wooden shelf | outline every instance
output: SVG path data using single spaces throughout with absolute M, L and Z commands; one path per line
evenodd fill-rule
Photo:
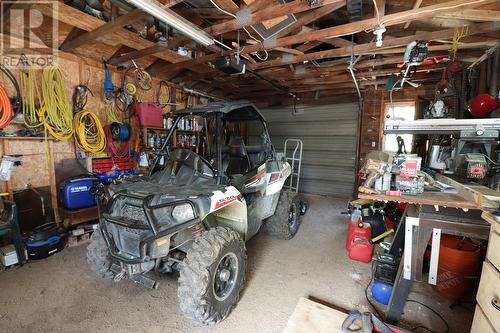
M 0 136 L 0 140 L 28 140 L 26 141 L 33 140 L 38 140 L 42 141 L 46 139 L 45 137 L 30 137 L 12 136 Z M 47 137 L 47 140 L 54 141 L 55 141 L 55 139 L 51 137 Z

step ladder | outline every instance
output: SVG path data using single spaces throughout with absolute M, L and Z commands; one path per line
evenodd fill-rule
M 291 191 L 298 192 L 300 179 L 301 167 L 303 144 L 302 140 L 296 139 L 286 139 L 284 145 L 284 155 L 287 161 L 291 167 L 291 175 L 285 183 L 284 187 Z M 289 150 L 292 154 L 287 154 Z

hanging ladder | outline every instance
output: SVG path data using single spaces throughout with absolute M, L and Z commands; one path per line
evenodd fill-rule
M 284 186 L 286 188 L 297 193 L 299 188 L 299 185 L 301 168 L 302 152 L 303 144 L 302 140 L 296 139 L 286 139 L 284 145 L 284 155 L 286 159 L 291 166 L 291 174 Z M 288 150 L 293 153 L 290 155 L 288 155 Z

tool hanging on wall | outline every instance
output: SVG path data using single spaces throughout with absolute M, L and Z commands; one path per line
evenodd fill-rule
M 159 84 L 159 87 L 156 93 L 156 104 L 162 108 L 166 108 L 164 107 L 168 106 L 179 105 L 176 103 L 172 103 L 171 101 L 172 95 L 172 91 L 169 85 L 166 81 L 162 80 L 161 80 Z
M 0 84 L 0 114 L 1 112 L 0 121 L 0 128 L 3 128 L 8 125 L 14 116 L 14 114 L 19 112 L 22 103 L 19 85 L 16 79 L 10 70 L 9 70 L 4 66 L 0 64 L 0 69 L 9 79 L 12 83 L 16 91 L 16 96 L 11 100 L 8 95 L 6 89 Z
M 111 74 L 107 66 L 107 63 L 104 59 L 103 62 L 104 70 L 105 74 L 105 78 L 103 84 L 103 91 L 104 95 L 103 97 L 105 102 L 113 101 L 115 96 L 115 87 L 113 83 L 111 78 Z
M 75 88 L 72 99 L 73 101 L 73 112 L 79 112 L 85 109 L 85 107 L 87 103 L 88 97 L 88 93 L 89 93 L 93 96 L 94 96 L 92 92 L 88 86 L 82 84 L 78 84 Z
M 123 83 L 121 88 L 117 91 L 115 101 L 115 105 L 118 110 L 122 112 L 124 112 L 128 111 L 133 104 L 135 99 L 135 97 L 137 90 L 136 86 L 132 83 Z
M 126 81 L 126 75 L 127 75 L 129 71 L 133 69 L 134 75 L 134 82 L 136 86 L 145 91 L 151 90 L 152 86 L 152 79 L 149 73 L 147 72 L 142 68 L 138 66 L 134 60 L 132 60 L 131 65 L 127 68 L 123 74 L 123 79 L 122 83 Z
M 66 141 L 70 139 L 74 133 L 73 120 L 73 114 L 71 104 L 67 95 L 66 88 L 62 72 L 57 68 L 49 68 L 43 70 L 42 77 L 42 91 L 43 103 L 39 113 L 40 120 L 44 124 L 47 131 L 55 138 L 61 141 Z

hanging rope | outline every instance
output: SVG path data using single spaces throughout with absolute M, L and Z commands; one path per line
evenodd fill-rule
M 114 157 L 120 158 L 124 158 L 128 156 L 129 154 L 129 142 L 124 141 L 122 142 L 121 143 L 119 147 L 116 146 L 112 138 L 111 125 L 106 125 L 104 128 L 105 133 L 106 137 L 107 149 L 113 156 Z
M 73 122 L 75 130 L 74 134 L 75 140 L 80 148 L 88 152 L 95 154 L 103 151 L 106 146 L 106 137 L 103 128 L 99 119 L 95 114 L 89 111 L 84 110 L 75 114 Z
M 39 111 L 39 119 L 44 124 L 46 129 L 52 136 L 61 141 L 67 141 L 72 137 L 74 130 L 73 126 L 72 107 L 67 94 L 62 72 L 58 69 L 44 69 L 42 76 L 42 90 L 43 104 Z

